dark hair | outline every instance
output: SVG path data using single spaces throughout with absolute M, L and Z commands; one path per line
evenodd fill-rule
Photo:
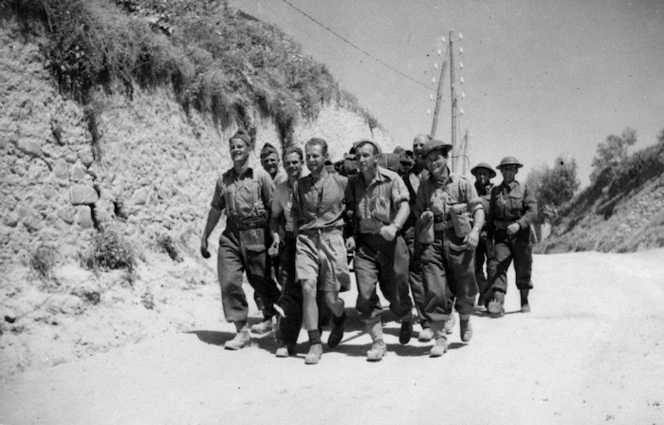
M 362 140 L 358 142 L 357 143 L 355 147 L 358 149 L 367 144 L 369 144 L 373 147 L 374 155 L 379 155 L 380 151 L 376 143 L 370 140 Z
M 304 157 L 302 148 L 295 146 L 289 146 L 284 152 L 283 154 L 284 158 L 288 155 L 293 153 L 297 154 L 301 162 L 302 161 Z
M 324 139 L 316 137 L 309 139 L 305 144 L 305 151 L 308 146 L 312 146 L 316 145 L 321 146 L 323 155 L 326 155 L 328 152 L 328 147 L 327 143 Z

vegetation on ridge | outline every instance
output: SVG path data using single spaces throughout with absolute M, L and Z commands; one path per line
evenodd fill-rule
M 166 84 L 171 85 L 179 102 L 188 113 L 192 108 L 209 115 L 221 129 L 236 124 L 251 131 L 255 126 L 254 115 L 275 120 L 284 147 L 291 143 L 294 126 L 299 118 L 314 119 L 324 105 L 332 102 L 363 115 L 371 129 L 378 126 L 376 119 L 358 105 L 354 97 L 340 88 L 326 66 L 303 54 L 301 46 L 275 27 L 227 6 L 226 2 L 215 0 L 203 2 L 191 0 L 9 0 L 5 5 L 19 17 L 26 30 L 36 30 L 35 22 L 41 22 L 48 36 L 43 48 L 47 67 L 56 79 L 62 92 L 70 95 L 83 104 L 89 103 L 94 90 L 99 86 L 110 92 L 118 81 L 128 97 L 132 95 L 134 82 L 145 89 Z

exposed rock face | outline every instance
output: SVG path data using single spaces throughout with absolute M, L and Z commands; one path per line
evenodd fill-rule
M 0 263 L 7 264 L 18 261 L 41 245 L 56 247 L 59 259 L 74 258 L 88 246 L 97 229 L 112 226 L 119 228 L 140 251 L 161 235 L 167 234 L 191 247 L 194 252 L 211 200 L 215 179 L 231 166 L 228 157 L 228 139 L 237 129 L 218 130 L 211 120 L 194 112 L 186 114 L 166 87 L 148 92 L 135 88 L 132 100 L 120 94 L 97 94 L 93 103 L 85 107 L 61 95 L 45 68 L 36 41 L 25 43 L 12 22 L 5 22 L 0 30 L 0 99 L 3 111 L 0 118 Z M 369 138 L 379 141 L 389 152 L 395 147 L 389 136 L 374 128 L 374 135 L 363 118 L 352 112 L 331 105 L 322 111 L 315 122 L 302 121 L 295 131 L 295 141 L 301 145 L 312 136 L 324 137 L 329 142 L 331 159 L 340 159 L 354 141 Z M 276 128 L 271 122 L 259 122 L 255 152 L 259 152 L 265 142 L 280 146 Z M 88 124 L 92 116 L 100 137 L 93 141 Z M 255 154 L 251 162 L 260 167 Z

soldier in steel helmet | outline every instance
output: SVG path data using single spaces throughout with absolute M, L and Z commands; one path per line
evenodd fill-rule
M 484 222 L 484 212 L 481 200 L 469 179 L 450 173 L 447 163 L 452 145 L 436 140 L 431 140 L 424 144 L 423 154 L 429 173 L 427 177 L 422 179 L 417 195 L 415 213 L 418 220 L 416 227 L 416 254 L 413 258 L 421 260 L 421 271 L 425 289 L 425 316 L 431 327 L 435 341 L 430 353 L 430 357 L 441 357 L 447 350 L 447 338 L 445 330 L 445 322 L 450 320 L 455 307 L 460 316 L 460 333 L 462 342 L 469 342 L 472 336 L 470 317 L 474 310 L 477 291 L 474 270 L 474 251 L 479 241 L 479 234 Z
M 528 296 L 533 286 L 531 281 L 533 244 L 530 227 L 537 214 L 537 205 L 534 192 L 526 185 L 516 180 L 515 176 L 523 165 L 513 156 L 506 156 L 497 167 L 501 173 L 503 178 L 502 183 L 492 189 L 490 198 L 488 228 L 494 242 L 494 256 L 495 271 L 490 288 L 486 296 L 486 305 L 489 312 L 493 315 L 500 316 L 504 314 L 504 302 L 507 289 L 507 271 L 513 260 L 516 277 L 516 285 L 520 292 L 521 298 L 521 312 L 530 312 Z
M 475 275 L 479 293 L 478 306 L 483 308 L 485 303 L 485 296 L 487 289 L 487 283 L 492 277 L 492 273 L 491 266 L 496 264 L 489 261 L 493 256 L 493 246 L 492 242 L 488 237 L 488 222 L 487 221 L 480 231 L 480 240 L 475 251 Z M 491 181 L 497 175 L 494 170 L 487 162 L 481 162 L 471 169 L 471 173 L 475 178 L 475 188 L 482 201 L 482 204 L 485 211 L 485 215 L 488 215 L 490 196 L 493 185 Z M 484 272 L 485 263 L 487 266 L 487 273 Z

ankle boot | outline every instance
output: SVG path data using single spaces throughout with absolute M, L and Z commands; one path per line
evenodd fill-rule
M 529 291 L 530 290 L 520 290 L 521 306 L 521 312 L 526 313 L 530 312 L 531 310 L 528 299 Z

